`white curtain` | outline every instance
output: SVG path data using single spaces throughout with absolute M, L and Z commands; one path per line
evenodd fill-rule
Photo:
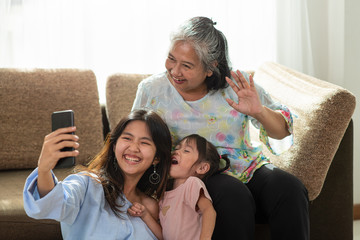
M 135 0 L 129 1 L 111 0 L 3 0 L 0 3 L 0 67 L 43 68 L 88 68 L 94 71 L 99 82 L 100 100 L 104 102 L 106 77 L 115 72 L 142 73 L 154 73 L 164 71 L 164 63 L 168 48 L 170 32 L 185 20 L 191 17 L 200 15 L 209 17 L 217 22 L 217 27 L 227 36 L 233 68 L 242 70 L 255 69 L 264 61 L 275 61 L 299 71 L 344 86 L 344 0 L 333 1 L 323 0 L 312 1 L 308 0 L 222 0 L 184 0 L 180 2 L 171 0 Z
M 298 1 L 278 0 L 277 3 L 277 42 L 277 60 L 279 63 L 283 63 L 292 68 L 297 69 L 310 75 L 314 75 L 314 68 L 313 55 L 311 41 L 309 20 L 307 2 L 305 1 Z
M 308 0 L 276 0 L 276 25 L 277 29 L 276 34 L 276 61 L 291 68 L 307 74 L 344 87 L 349 86 L 345 78 L 345 52 L 346 48 L 345 41 L 346 35 L 344 34 L 346 26 L 345 21 L 345 6 L 348 0 L 335 0 L 337 1 L 321 0 L 314 1 Z
M 358 0 L 228 0 L 184 0 L 180 1 L 166 0 L 0 0 L 0 67 L 29 68 L 83 68 L 92 69 L 97 76 L 101 103 L 105 102 L 105 87 L 106 77 L 115 72 L 144 73 L 154 73 L 164 71 L 164 62 L 166 57 L 170 32 L 186 19 L 200 15 L 210 17 L 218 23 L 217 27 L 227 36 L 232 64 L 235 69 L 256 69 L 263 61 L 274 61 L 310 75 L 345 87 L 360 97 L 358 80 L 360 49 L 359 14 L 360 4 Z M 355 146 L 360 136 L 359 129 L 355 129 Z M 354 120 L 360 119 L 359 107 L 354 116 Z M 355 153 L 355 159 L 360 157 L 358 149 Z M 357 204 L 360 200 L 355 198 Z
M 129 1 L 109 0 L 3 0 L 0 3 L 0 67 L 31 68 L 86 68 L 94 71 L 98 79 L 101 103 L 105 101 L 105 87 L 106 77 L 113 73 L 119 72 L 138 73 L 155 73 L 164 71 L 164 64 L 167 53 L 170 33 L 180 24 L 187 19 L 194 16 L 207 16 L 217 22 L 217 28 L 224 32 L 229 42 L 230 56 L 234 69 L 256 69 L 263 61 L 276 61 L 275 26 L 275 0 L 215 0 L 185 0 L 181 1 L 163 0 L 135 0 Z

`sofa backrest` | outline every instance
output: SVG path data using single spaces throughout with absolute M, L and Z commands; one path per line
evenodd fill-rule
M 79 150 L 80 154 L 76 159 L 76 163 L 84 163 L 89 161 L 101 148 L 103 144 L 102 121 L 96 78 L 93 72 L 89 70 L 55 69 L 0 69 L 0 96 L 1 101 L 0 120 L 0 169 L 24 169 L 35 168 L 40 154 L 44 137 L 51 132 L 51 112 L 63 110 L 72 109 L 75 114 L 75 125 L 78 127 L 76 133 L 79 137 L 79 141 L 80 145 Z
M 263 64 L 255 73 L 254 77 L 255 81 L 267 90 L 274 100 L 278 101 L 289 107 L 291 111 L 298 116 L 294 119 L 294 145 L 289 150 L 278 156 L 273 155 L 264 147 L 264 152 L 272 161 L 275 165 L 293 174 L 302 180 L 308 190 L 310 200 L 315 199 L 319 194 L 322 188 L 327 172 L 338 147 L 352 116 L 355 106 L 355 96 L 348 91 L 338 86 L 303 74 L 275 63 L 268 62 Z M 115 126 L 122 116 L 127 115 L 131 108 L 136 92 L 138 83 L 149 75 L 129 74 L 116 74 L 109 77 L 106 90 L 107 106 L 108 116 L 111 128 Z M 253 129 L 251 130 L 252 139 L 259 142 L 257 130 Z
M 276 63 L 268 62 L 262 65 L 255 73 L 254 80 L 270 93 L 273 99 L 287 106 L 298 117 L 294 117 L 294 144 L 289 150 L 278 156 L 271 155 L 264 146 L 265 152 L 271 159 L 274 164 L 300 178 L 307 188 L 309 193 L 309 199 L 313 200 L 319 195 L 331 163 L 352 117 L 356 105 L 355 97 L 352 93 L 341 87 L 301 73 Z
M 122 117 L 127 116 L 130 112 L 136 95 L 137 87 L 141 80 L 145 79 L 147 77 L 151 75 L 147 74 L 129 74 L 117 73 L 119 74 L 114 74 L 108 77 L 107 81 L 106 90 L 106 106 L 108 118 L 110 129 L 113 129 L 115 127 Z

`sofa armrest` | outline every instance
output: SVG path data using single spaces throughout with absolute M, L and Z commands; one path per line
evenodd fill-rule
M 353 94 L 347 90 L 338 86 L 295 71 L 279 64 L 269 62 L 264 64 L 256 71 L 254 80 L 270 93 L 273 99 L 287 106 L 293 113 L 297 115 L 294 119 L 294 144 L 292 148 L 279 156 L 272 155 L 265 149 L 266 154 L 271 158 L 274 164 L 298 177 L 304 183 L 308 190 L 310 200 L 314 200 L 319 194 L 322 188 L 326 176 L 331 163 L 348 126 L 355 108 L 355 98 Z

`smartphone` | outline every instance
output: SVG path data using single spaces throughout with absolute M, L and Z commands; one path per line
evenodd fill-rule
M 71 110 L 65 110 L 63 111 L 59 111 L 53 112 L 51 117 L 52 121 L 52 131 L 54 131 L 60 128 L 71 127 L 69 126 L 74 126 L 74 112 Z M 68 157 L 62 158 L 58 161 L 55 167 L 56 168 L 69 168 L 74 166 L 75 164 L 75 157 L 71 156 L 73 157 Z M 62 151 L 72 151 L 75 149 L 72 147 L 66 147 L 62 149 L 60 150 Z M 71 134 L 75 134 L 73 131 L 72 133 L 68 133 Z

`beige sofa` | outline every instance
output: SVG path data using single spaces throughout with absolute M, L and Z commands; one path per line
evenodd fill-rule
M 104 136 L 108 130 L 115 126 L 119 119 L 130 111 L 138 83 L 148 75 L 134 74 L 115 74 L 108 77 L 106 97 L 106 107 L 99 104 L 95 75 L 91 71 L 62 69 L 40 70 L 0 69 L 0 93 L 2 104 L 0 120 L 0 232 L 3 239 L 61 239 L 59 224 L 51 220 L 34 220 L 26 216 L 23 209 L 22 192 L 25 179 L 32 169 L 36 167 L 36 162 L 40 152 L 43 138 L 51 129 L 50 116 L 51 112 L 64 109 L 73 109 L 75 113 L 75 123 L 78 128 L 77 133 L 80 137 L 80 155 L 77 159 L 77 163 L 86 163 L 101 148 Z M 307 76 L 275 63 L 264 63 L 255 73 L 255 81 L 261 84 L 273 97 L 289 107 L 298 117 L 294 119 L 294 146 L 287 152 L 279 157 L 269 155 L 278 166 L 298 176 L 308 188 L 310 201 L 311 239 L 352 239 L 353 203 L 353 126 L 351 119 L 355 106 L 355 98 L 350 92 L 338 86 Z M 270 239 L 268 225 L 257 225 L 256 239 Z M 69 174 L 70 170 L 57 170 L 56 174 L 60 179 Z

